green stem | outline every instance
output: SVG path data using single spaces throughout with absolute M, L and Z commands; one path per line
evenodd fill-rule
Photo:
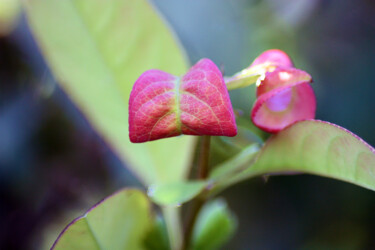
M 168 234 L 169 238 L 170 246 L 172 250 L 177 250 L 181 248 L 182 242 L 182 230 L 180 218 L 180 210 L 178 207 L 174 207 L 168 206 L 170 207 L 163 207 L 162 210 L 165 220 Z
M 185 229 L 185 235 L 183 244 L 182 249 L 187 250 L 191 241 L 194 227 L 199 213 L 201 209 L 206 201 L 207 195 L 205 191 L 193 201 L 192 205 Z M 210 136 L 201 136 L 201 143 L 198 170 L 198 178 L 203 180 L 207 178 L 209 174 L 209 162 L 210 140 Z

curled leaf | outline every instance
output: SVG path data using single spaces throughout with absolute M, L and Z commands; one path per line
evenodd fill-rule
M 234 115 L 228 92 L 225 85 L 221 72 L 211 60 L 207 59 L 202 59 L 195 65 L 181 78 L 159 70 L 149 70 L 142 74 L 135 83 L 130 96 L 129 105 L 129 134 L 131 142 L 143 142 L 181 135 L 181 134 L 198 135 L 235 136 L 237 132 Z
M 293 67 L 293 63 L 289 56 L 283 51 L 282 51 L 278 49 L 271 49 L 264 52 L 255 59 L 251 65 L 250 68 L 257 66 L 263 66 L 264 68 L 271 67 L 281 67 L 279 66 L 286 67 Z
M 315 94 L 309 84 L 312 80 L 311 76 L 304 71 L 293 68 L 279 68 L 265 74 L 265 78 L 260 83 L 257 89 L 257 99 L 252 110 L 251 115 L 252 120 L 256 126 L 270 133 L 275 133 L 296 122 L 307 119 L 311 119 L 315 118 L 316 104 Z

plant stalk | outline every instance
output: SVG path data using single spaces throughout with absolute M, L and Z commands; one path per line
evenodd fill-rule
M 210 141 L 211 137 L 206 135 L 204 136 L 202 136 L 201 147 L 200 156 L 199 167 L 198 172 L 199 170 L 198 177 L 200 179 L 205 179 L 208 177 L 209 169 L 209 157 L 210 145 Z
M 182 230 L 180 216 L 180 208 L 178 207 L 163 207 L 162 210 L 165 219 L 170 246 L 172 250 L 177 250 L 181 248 L 182 244 Z
M 191 241 L 194 227 L 199 213 L 205 202 L 206 202 L 207 196 L 204 190 L 203 193 L 194 199 L 187 222 L 185 228 L 185 232 L 182 250 L 187 250 Z M 198 178 L 203 180 L 207 178 L 209 173 L 209 163 L 210 141 L 211 137 L 206 135 L 201 137 L 201 143 L 199 160 L 198 171 Z

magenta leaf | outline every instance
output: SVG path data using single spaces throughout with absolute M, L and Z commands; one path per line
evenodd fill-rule
M 228 92 L 221 73 L 215 64 L 210 59 L 202 59 L 195 65 L 181 78 L 159 70 L 150 70 L 143 73 L 134 84 L 130 97 L 129 104 L 129 131 L 130 141 L 138 143 L 176 136 L 183 134 L 196 135 L 235 136 L 237 132 L 234 115 Z
M 256 126 L 267 132 L 274 133 L 278 132 L 288 126 L 298 121 L 315 118 L 316 104 L 315 94 L 309 84 L 312 80 L 310 75 L 303 71 L 293 68 L 287 68 L 277 67 L 274 71 L 266 73 L 264 80 L 261 81 L 257 89 L 257 99 L 252 110 L 251 115 L 252 120 Z
M 265 64 L 279 67 L 280 66 L 289 67 L 293 67 L 293 63 L 289 56 L 284 52 L 278 49 L 271 49 L 264 52 L 257 57 L 253 62 L 250 67 L 250 68 L 258 65 L 265 65 Z

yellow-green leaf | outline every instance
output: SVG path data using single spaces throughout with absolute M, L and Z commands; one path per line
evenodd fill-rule
M 171 205 L 178 206 L 192 199 L 202 192 L 207 185 L 207 181 L 195 180 L 197 181 L 182 182 L 172 183 L 168 183 L 157 185 L 151 185 L 148 190 L 148 194 L 151 199 L 156 203 L 160 205 Z
M 237 226 L 237 221 L 236 219 L 227 206 L 224 200 L 217 199 L 206 204 L 198 216 L 196 224 L 193 233 L 192 245 L 192 249 L 197 250 L 211 250 L 218 249 L 231 238 L 235 231 Z
M 181 180 L 186 176 L 192 146 L 194 138 L 186 136 L 137 145 L 130 143 L 128 135 L 128 100 L 133 83 L 142 72 L 152 68 L 156 68 L 178 75 L 183 73 L 187 67 L 186 59 L 173 36 L 164 23 L 146 0 L 31 0 L 25 0 L 24 4 L 29 23 L 36 39 L 47 61 L 57 80 L 96 129 L 120 157 L 140 178 L 145 184 L 169 182 Z
M 246 170 L 227 182 L 225 186 L 257 175 L 287 173 L 309 173 L 332 178 L 352 183 L 371 190 L 375 190 L 375 149 L 358 137 L 350 132 L 336 125 L 325 122 L 313 120 L 299 122 L 272 136 L 268 140 L 260 151 L 256 162 Z
M 87 213 L 71 222 L 63 231 L 53 245 L 52 249 L 78 249 L 144 249 L 144 240 L 152 225 L 152 216 L 150 210 L 150 205 L 145 194 L 138 190 L 134 189 L 124 189 L 107 198 L 103 201 L 91 208 Z

